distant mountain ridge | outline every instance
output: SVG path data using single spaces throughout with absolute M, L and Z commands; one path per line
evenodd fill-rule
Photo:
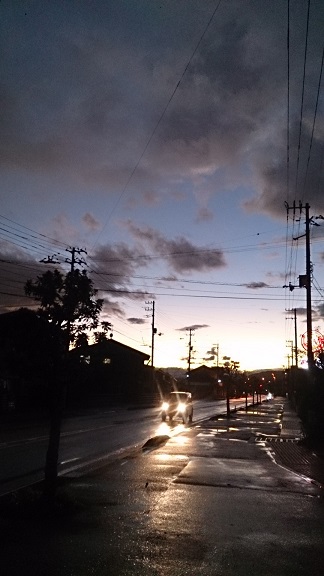
M 175 378 L 183 378 L 187 375 L 187 370 L 182 368 L 176 367 L 164 367 L 160 369 L 168 373 Z M 262 368 L 251 370 L 246 370 L 245 372 L 249 374 L 270 373 L 277 372 L 281 372 L 285 370 L 285 369 L 281 367 L 278 367 L 274 368 Z

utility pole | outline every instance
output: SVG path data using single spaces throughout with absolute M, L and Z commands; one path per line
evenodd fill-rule
M 287 347 L 291 349 L 291 354 L 289 355 L 288 353 L 287 357 L 288 361 L 287 367 L 289 370 L 290 366 L 290 359 L 291 361 L 291 367 L 293 363 L 293 341 L 289 340 L 289 342 L 287 339 L 286 343 L 286 347 Z
M 219 344 L 216 344 L 216 355 L 217 363 L 216 365 L 218 369 L 219 366 Z
M 86 263 L 84 259 L 82 258 L 76 258 L 76 254 L 80 254 L 83 253 L 87 254 L 86 250 L 84 249 L 73 247 L 71 247 L 66 249 L 67 252 L 71 253 L 71 258 L 67 258 L 66 257 L 65 262 L 69 263 L 71 266 L 70 272 L 74 272 L 75 266 L 76 264 L 81 265 L 85 265 Z M 57 264 L 61 263 L 55 258 L 57 258 L 57 254 L 52 254 L 54 255 L 50 256 L 39 261 L 42 263 L 51 264 Z
M 294 324 L 295 342 L 295 360 L 296 370 L 298 367 L 298 353 L 297 334 L 297 311 L 295 307 L 294 309 Z
M 300 201 L 298 208 L 296 207 L 295 200 L 292 207 L 287 204 L 289 203 L 285 203 L 288 215 L 289 210 L 293 210 L 294 216 L 295 216 L 296 209 L 299 209 L 300 216 L 305 209 L 306 220 L 305 223 L 306 227 L 305 234 L 292 239 L 297 240 L 305 236 L 306 240 L 306 275 L 299 276 L 299 287 L 306 287 L 306 301 L 307 323 L 307 358 L 309 371 L 314 367 L 314 358 L 312 346 L 312 319 L 311 296 L 311 278 L 312 268 L 310 256 L 310 225 L 312 224 L 318 226 L 313 220 L 313 217 L 309 218 L 309 211 L 310 207 L 307 202 L 304 207 Z M 295 286 L 289 285 L 290 290 L 294 290 Z M 317 218 L 323 218 L 322 216 Z
M 307 202 L 305 207 L 306 211 L 306 275 L 306 284 L 307 318 L 307 353 L 308 365 L 309 369 L 312 369 L 314 365 L 314 358 L 312 346 L 312 319 L 311 296 L 311 271 L 312 269 L 310 257 L 310 226 L 309 209 L 309 205 Z
M 189 333 L 188 356 L 188 376 L 189 378 L 191 367 L 191 354 L 193 349 L 192 342 L 193 329 L 191 328 L 189 328 Z
M 71 267 L 71 271 L 70 269 L 71 274 L 73 274 L 75 269 L 75 264 L 81 265 L 85 265 L 86 263 L 83 258 L 76 258 L 75 255 L 83 253 L 87 254 L 86 250 L 74 247 L 71 247 L 66 249 L 67 252 L 71 253 L 71 259 L 67 258 L 66 257 L 65 262 L 70 263 Z M 70 343 L 71 327 L 71 320 L 69 317 L 67 324 L 67 352 L 69 352 Z
M 75 267 L 76 264 L 81 265 L 85 265 L 86 263 L 83 258 L 76 258 L 75 255 L 83 253 L 87 254 L 86 250 L 74 247 L 71 247 L 66 249 L 67 252 L 71 253 L 71 260 L 70 258 L 66 258 L 65 260 L 66 262 L 71 264 L 71 270 L 70 270 L 73 274 Z
M 80 254 L 84 253 L 87 254 L 86 250 L 81 248 L 74 247 L 70 247 L 65 250 L 71 254 L 71 258 L 65 258 L 65 262 L 69 263 L 71 266 L 70 272 L 73 273 L 75 269 L 75 265 L 85 265 L 86 263 L 83 258 L 76 258 L 76 254 Z M 67 325 L 66 351 L 69 352 L 70 341 L 71 325 L 71 320 L 68 318 Z M 52 256 L 48 256 L 47 258 L 43 258 L 40 262 L 50 264 L 59 264 L 59 260 L 56 260 L 57 255 L 55 254 Z
M 157 332 L 157 330 L 155 327 L 155 301 L 147 301 L 146 304 L 153 307 L 146 307 L 145 310 L 151 312 L 152 312 L 151 336 L 151 378 L 152 384 L 153 386 L 155 381 L 154 374 L 154 339 Z
M 152 356 L 151 358 L 152 370 L 154 367 L 154 338 L 157 331 L 155 327 L 155 301 L 153 301 L 152 306 L 152 335 L 151 352 Z
M 298 353 L 297 334 L 297 312 L 296 308 L 295 308 L 291 310 L 287 310 L 287 312 L 292 312 L 294 313 L 294 317 L 289 319 L 293 319 L 294 321 L 294 345 L 295 365 L 297 369 L 298 367 Z

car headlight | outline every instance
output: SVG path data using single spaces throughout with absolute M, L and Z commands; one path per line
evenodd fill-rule
M 178 411 L 180 412 L 184 412 L 186 409 L 186 405 L 183 403 L 179 403 L 178 407 Z
M 164 411 L 168 409 L 169 408 L 169 404 L 167 402 L 163 402 L 162 405 L 162 410 Z

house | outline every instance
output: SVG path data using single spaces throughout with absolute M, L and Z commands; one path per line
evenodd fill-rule
M 20 410 L 31 410 L 48 407 L 51 401 L 50 395 L 55 389 L 59 380 L 64 380 L 67 388 L 66 408 L 97 406 L 114 402 L 138 402 L 154 393 L 154 383 L 150 366 L 145 365 L 149 359 L 149 355 L 113 340 L 104 340 L 97 344 L 83 346 L 70 351 L 68 362 L 63 362 L 60 345 L 60 340 L 53 326 L 38 314 L 30 309 L 22 309 L 0 315 L 0 411 L 6 411 L 13 405 Z
M 69 403 L 73 405 L 83 403 L 87 400 L 87 405 L 107 404 L 123 402 L 140 402 L 149 395 L 154 393 L 153 382 L 151 375 L 151 368 L 145 364 L 151 356 L 121 343 L 111 338 L 102 340 L 98 343 L 73 349 L 70 353 L 71 358 L 69 380 Z
M 191 370 L 187 380 L 187 387 L 193 394 L 195 398 L 205 398 L 207 397 L 215 399 L 222 399 L 226 397 L 226 391 L 223 380 L 224 368 L 222 367 L 210 367 L 203 365 Z
M 5 411 L 13 406 L 18 410 L 33 409 L 46 406 L 47 400 L 48 385 L 54 374 L 54 365 L 59 352 L 59 344 L 53 327 L 33 310 L 22 308 L 16 311 L 0 314 L 0 410 Z

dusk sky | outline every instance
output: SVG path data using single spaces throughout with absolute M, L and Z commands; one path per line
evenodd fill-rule
M 34 304 L 24 296 L 24 282 L 55 267 L 68 270 L 69 247 L 82 248 L 87 270 L 105 303 L 102 318 L 111 322 L 115 339 L 150 355 L 151 349 L 152 300 L 155 304 L 155 324 L 159 335 L 155 336 L 154 365 L 187 367 L 189 328 L 192 332 L 193 353 L 191 367 L 215 365 L 218 346 L 220 363 L 225 355 L 240 363 L 241 370 L 286 366 L 295 332 L 291 310 L 296 308 L 298 340 L 306 330 L 306 289 L 283 287 L 298 284 L 298 276 L 305 273 L 305 238 L 294 239 L 305 234 L 305 211 L 286 210 L 286 206 L 310 204 L 310 215 L 314 217 L 311 238 L 313 327 L 324 333 L 324 218 L 324 181 L 323 64 L 324 0 L 61 0 L 2 0 L 0 4 L 1 96 L 0 159 L 1 178 L 0 207 L 0 313 Z M 56 266 L 39 262 L 55 255 Z

